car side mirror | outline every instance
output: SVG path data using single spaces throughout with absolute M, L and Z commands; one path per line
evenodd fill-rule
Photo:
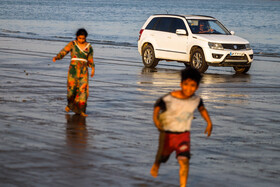
M 235 35 L 235 32 L 234 31 L 230 31 L 231 35 Z
M 187 35 L 187 34 L 186 30 L 182 29 L 176 29 L 176 34 L 179 35 Z

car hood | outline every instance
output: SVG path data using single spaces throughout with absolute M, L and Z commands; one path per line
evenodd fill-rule
M 203 40 L 208 42 L 221 43 L 233 43 L 237 44 L 238 43 L 245 44 L 249 43 L 248 41 L 240 37 L 233 35 L 226 35 L 210 34 L 194 34 L 193 36 L 197 38 L 198 39 Z

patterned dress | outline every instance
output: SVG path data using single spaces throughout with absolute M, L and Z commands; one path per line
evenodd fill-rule
M 71 41 L 59 52 L 55 58 L 58 60 L 62 59 L 66 55 L 71 51 L 71 60 L 68 73 L 67 90 L 67 96 L 68 106 L 71 110 L 77 114 L 86 113 L 87 99 L 89 94 L 88 77 L 88 67 L 94 68 L 93 55 L 93 51 L 92 47 L 89 43 L 84 50 L 80 49 L 80 48 L 75 41 Z

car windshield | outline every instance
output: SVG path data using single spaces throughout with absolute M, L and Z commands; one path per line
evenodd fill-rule
M 229 35 L 230 33 L 219 21 L 215 20 L 204 20 L 194 19 L 190 19 L 188 20 L 187 21 L 189 26 L 193 34 L 216 34 Z

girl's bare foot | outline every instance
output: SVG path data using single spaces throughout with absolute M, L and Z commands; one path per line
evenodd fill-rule
M 80 114 L 80 115 L 84 117 L 85 117 L 89 116 L 83 112 Z
M 152 169 L 151 167 L 150 173 L 152 176 L 156 178 L 158 174 L 159 166 L 160 165 L 154 164 L 153 163 Z
M 66 105 L 65 110 L 67 113 L 70 111 L 70 108 L 67 106 Z

